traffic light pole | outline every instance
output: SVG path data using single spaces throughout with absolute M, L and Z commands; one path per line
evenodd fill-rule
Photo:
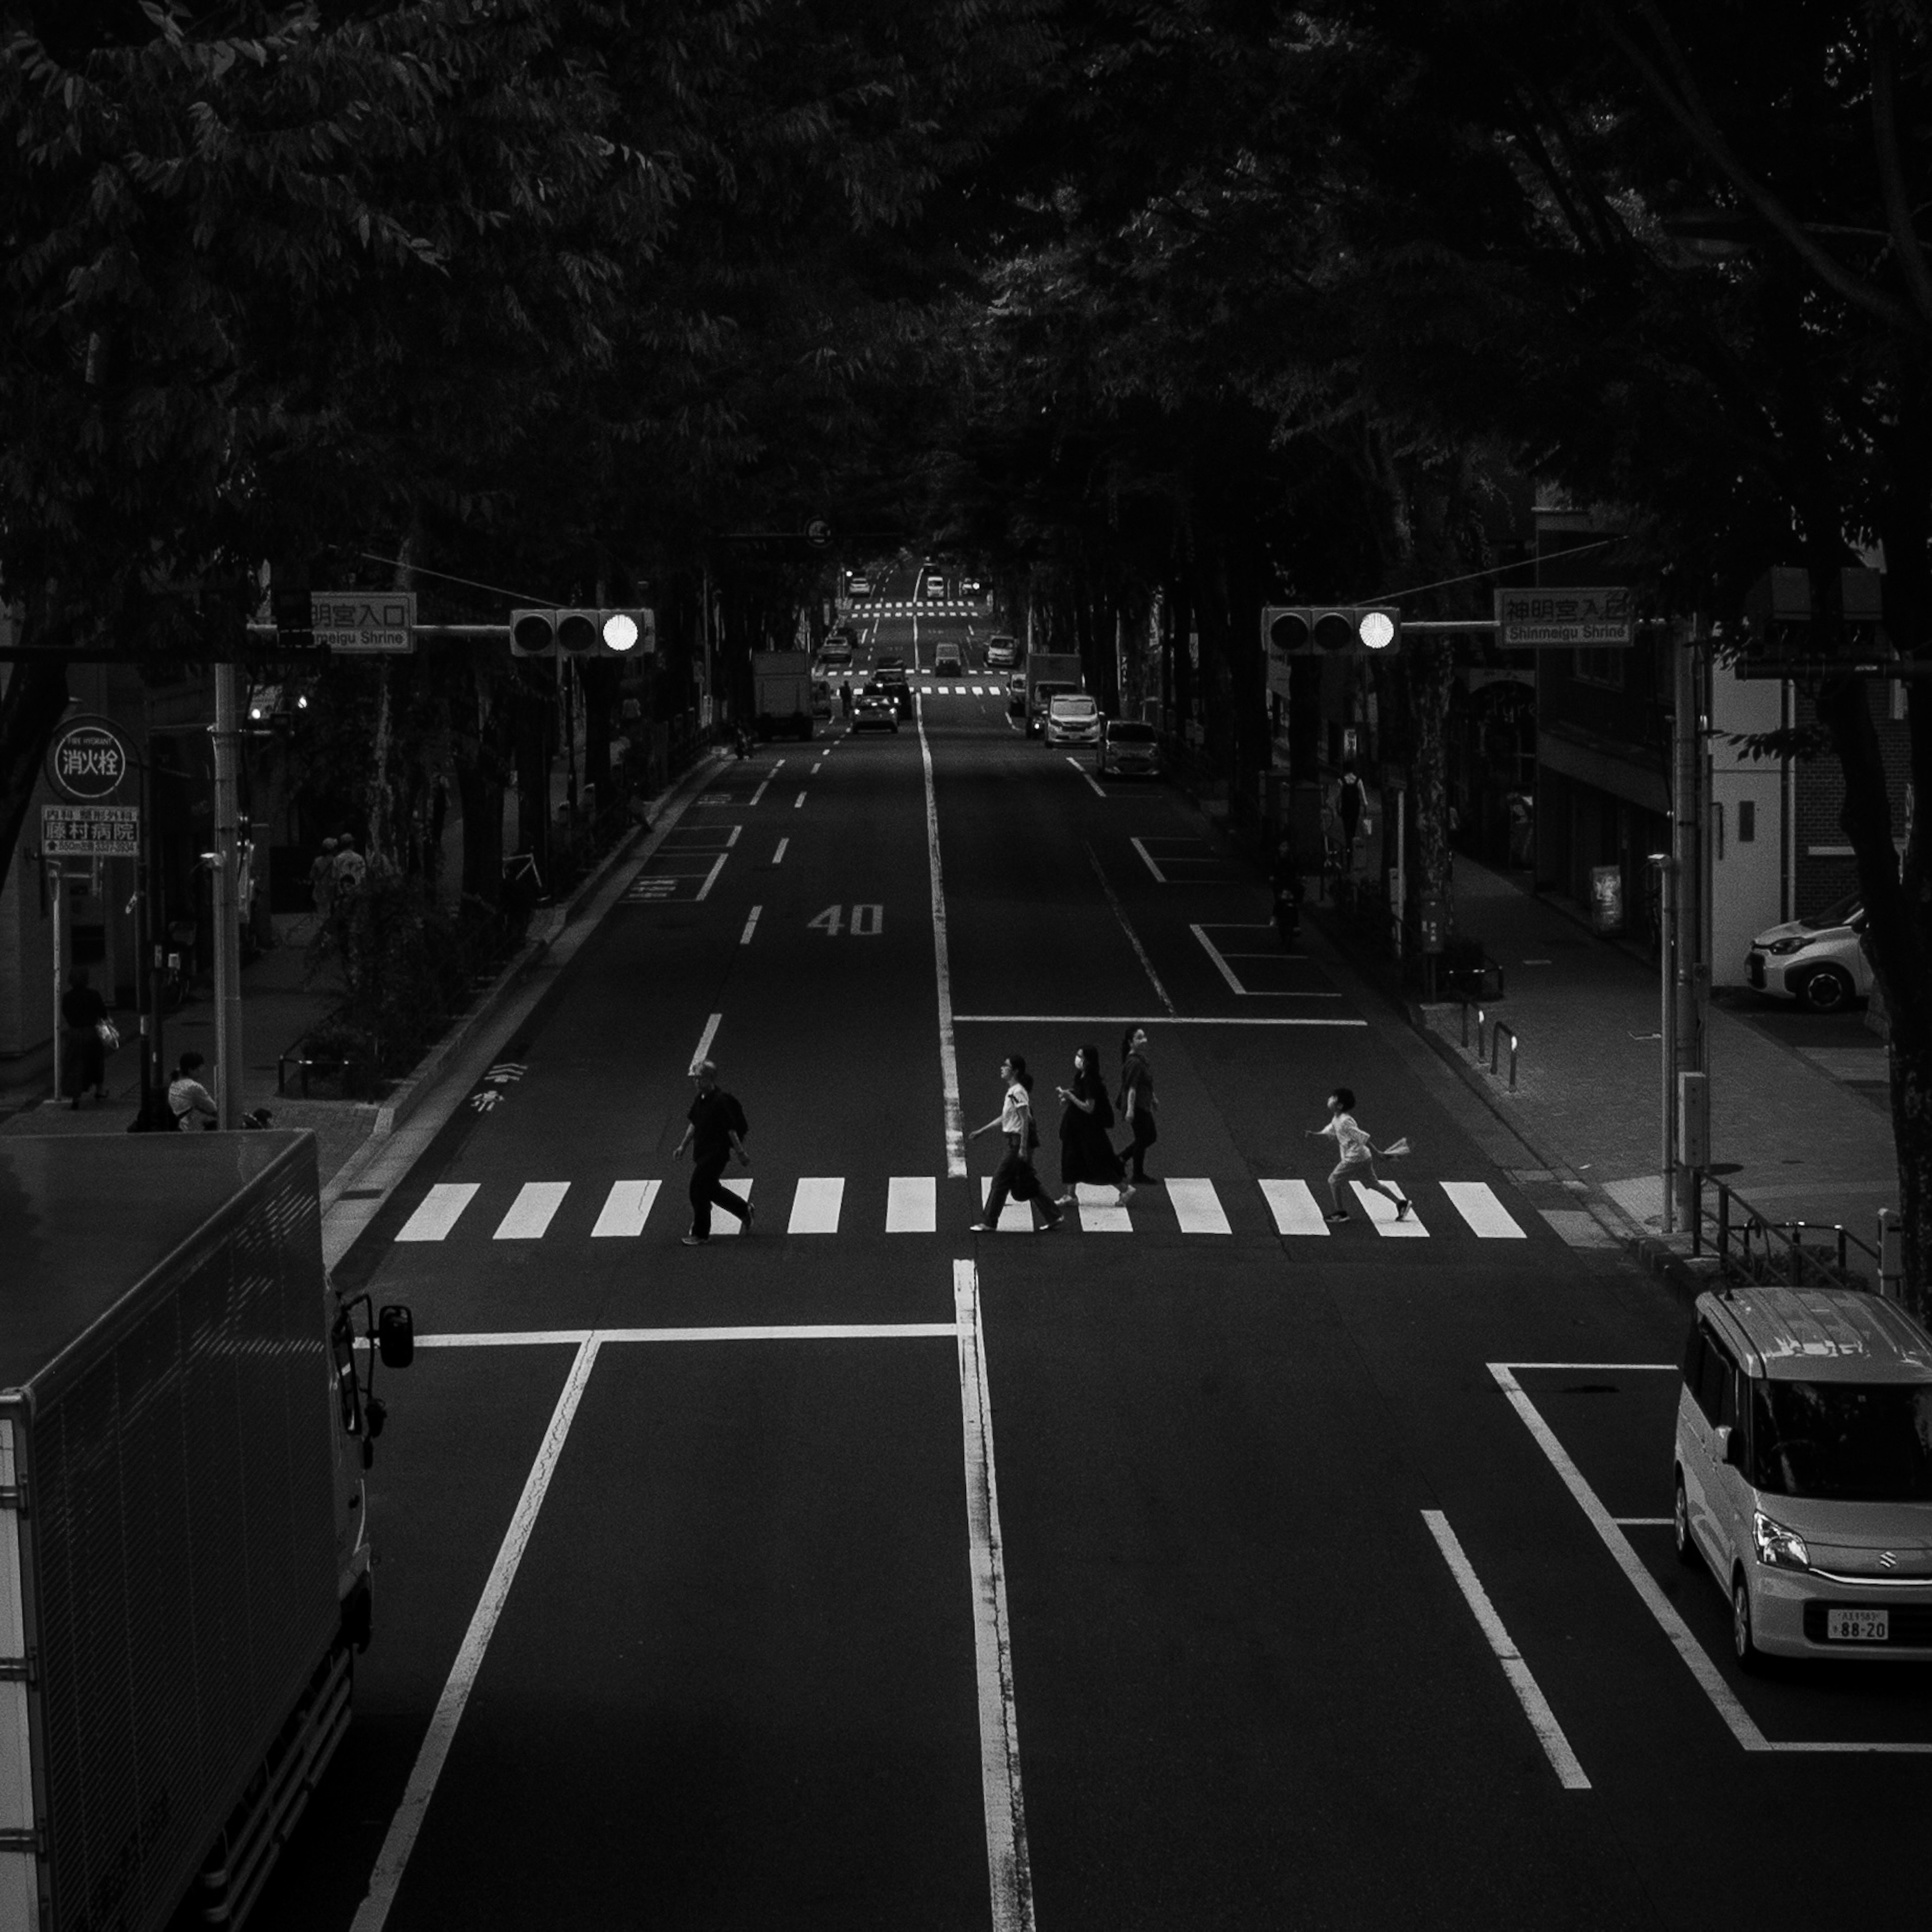
M 242 1093 L 242 1016 L 240 984 L 239 913 L 237 905 L 238 710 L 235 666 L 230 663 L 215 666 L 215 720 L 213 737 L 214 778 L 212 878 L 216 1014 L 216 1099 L 218 1127 L 226 1131 L 240 1126 Z

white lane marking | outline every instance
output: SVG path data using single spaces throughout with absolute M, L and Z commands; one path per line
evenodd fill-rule
M 707 896 L 729 856 L 728 851 L 720 854 L 704 883 L 694 896 L 697 901 L 702 901 Z
M 1035 1920 L 1022 1793 L 1012 1658 L 992 1436 L 992 1412 L 980 1312 L 976 1268 L 970 1260 L 956 1260 L 953 1269 L 979 1706 L 982 1798 L 994 1932 L 1033 1932 Z
M 707 1058 L 722 1022 L 722 1012 L 712 1012 L 709 1017 L 688 1065 L 693 1069 Z
M 1093 845 L 1089 842 L 1086 848 L 1096 878 L 1120 926 L 1137 957 L 1166 1014 L 1172 1016 L 1174 1010 L 1172 1000 L 1156 971 L 1150 958 L 1127 917 L 1124 908 L 1108 880 Z
M 1104 799 L 1108 796 L 1093 776 L 1077 758 L 1070 754 L 1066 760 L 1098 796 Z
M 761 911 L 761 906 L 754 904 L 751 909 L 745 926 L 741 934 L 740 945 L 748 945 L 752 941 Z
M 1230 989 L 1238 996 L 1249 997 L 1248 990 L 1236 976 L 1220 951 L 1208 938 L 1202 926 L 1191 923 L 1190 929 L 1207 952 Z
M 789 843 L 789 836 L 779 839 L 770 864 L 775 866 L 782 862 Z
M 1228 1234 L 1232 1231 L 1211 1180 L 1204 1178 L 1168 1178 L 1165 1186 L 1181 1232 L 1191 1234 Z
M 1637 1527 L 1656 1528 L 1673 1526 L 1673 1518 L 1668 1516 L 1619 1516 L 1612 1519 L 1620 1528 Z
M 403 1797 L 392 1820 L 370 1875 L 368 1891 L 352 1919 L 351 1932 L 380 1932 L 392 1905 L 484 1658 L 536 1522 L 598 1352 L 599 1340 L 593 1333 L 580 1342 L 504 1538 L 416 1758 Z
M 1521 1704 L 1531 1726 L 1564 1790 L 1589 1790 L 1591 1784 L 1546 1700 L 1503 1623 L 1446 1516 L 1439 1510 L 1424 1510 L 1421 1514 L 1473 1614 Z
M 1034 1226 L 1029 1204 L 1010 1197 L 1003 1207 L 998 1226 L 998 1232 L 1030 1233 Z M 991 1177 L 981 1176 L 981 1192 L 982 1210 L 990 1195 Z
M 936 1232 L 937 1185 L 932 1176 L 905 1177 L 896 1175 L 890 1179 L 886 1228 L 887 1232 Z
M 1162 884 L 1170 883 L 1139 838 L 1130 838 L 1130 842 L 1142 858 L 1156 881 Z
M 725 843 L 727 849 L 735 846 L 743 828 L 741 825 L 733 825 Z
M 1481 1238 L 1526 1239 L 1525 1232 L 1488 1185 L 1484 1183 L 1444 1180 L 1438 1184 L 1474 1233 Z
M 784 766 L 787 761 L 784 757 L 781 757 L 776 760 L 772 768 L 772 772 L 775 775 L 776 772 Z
M 794 800 L 794 809 L 801 808 L 806 801 L 807 793 L 803 790 L 800 790 Z
M 632 1238 L 641 1234 L 662 1184 L 658 1180 L 622 1180 L 614 1182 L 592 1232 L 592 1238 Z
M 1330 1231 L 1320 1204 L 1307 1184 L 1298 1179 L 1263 1179 L 1258 1183 L 1274 1216 L 1279 1232 L 1284 1236 L 1327 1236 Z
M 1084 1232 L 1097 1233 L 1130 1233 L 1134 1231 L 1127 1208 L 1118 1202 L 1117 1190 L 1112 1186 L 1077 1183 L 1074 1190 L 1078 1206 L 1080 1226 Z
M 1563 1482 L 1739 1744 L 1748 1751 L 1765 1751 L 1770 1744 L 1646 1567 L 1511 1372 L 1514 1367 L 1547 1365 L 1488 1364 L 1490 1372 Z
M 1429 1232 L 1422 1224 L 1412 1204 L 1408 1213 L 1398 1220 L 1396 1207 L 1384 1196 L 1370 1190 L 1358 1181 L 1350 1184 L 1379 1236 L 1404 1238 L 1427 1238 Z M 1406 1199 L 1406 1190 L 1394 1182 L 1386 1184 Z
M 968 1176 L 963 1124 L 954 1038 L 946 908 L 943 882 L 933 764 L 921 712 L 917 721 L 924 783 L 944 1126 L 949 1178 L 964 1178 Z
M 821 759 L 812 765 L 810 775 L 814 776 L 818 775 L 821 768 L 823 760 Z
M 434 1186 L 395 1236 L 398 1242 L 440 1241 L 446 1238 L 479 1189 L 480 1184 L 438 1184 Z
M 525 1184 L 496 1227 L 493 1240 L 541 1240 L 569 1189 L 568 1182 L 530 1182 Z
M 601 1345 L 634 1345 L 748 1340 L 955 1338 L 957 1328 L 954 1323 L 721 1325 L 709 1327 L 454 1332 L 415 1336 L 417 1348 L 501 1348 L 578 1344 L 594 1336 Z
M 1185 1025 L 1310 1028 L 1366 1028 L 1368 1022 L 1360 1018 L 1333 1018 L 1244 1016 L 1210 1016 L 1168 1014 L 1162 1023 Z M 1098 1016 L 1049 1015 L 1042 1013 L 968 1015 L 954 1016 L 955 1024 L 1082 1025 L 1121 1025 L 1144 1023 L 1147 1016 L 1144 1012 Z
M 769 778 L 761 781 L 748 800 L 748 806 L 754 806 L 758 804 L 770 782 Z
M 793 1234 L 834 1234 L 838 1230 L 845 1182 L 842 1178 L 800 1177 L 796 1182 L 788 1232 Z
M 970 694 L 976 698 L 983 696 L 985 693 L 982 686 L 974 686 L 970 688 Z
M 737 1216 L 714 1206 L 711 1213 L 712 1237 L 736 1237 L 742 1233 L 742 1223 Z M 721 1184 L 725 1190 L 737 1196 L 741 1201 L 748 1202 L 753 1186 L 752 1177 L 722 1179 Z

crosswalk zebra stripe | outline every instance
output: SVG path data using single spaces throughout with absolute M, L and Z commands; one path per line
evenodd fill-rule
M 494 1240 L 541 1240 L 571 1186 L 568 1182 L 526 1182 L 494 1231 Z
M 446 1238 L 478 1191 L 480 1183 L 438 1184 L 434 1186 L 395 1237 L 398 1241 L 440 1241 Z
M 1168 1196 L 1183 1233 L 1228 1234 L 1232 1228 L 1210 1180 L 1204 1178 L 1170 1178 L 1166 1184 Z
M 998 1232 L 1030 1233 L 1034 1226 L 1029 1204 L 1009 1198 L 1002 1210 L 998 1225 Z M 981 1191 L 982 1208 L 988 1197 L 992 1178 L 982 1176 Z
M 1283 1235 L 1326 1237 L 1330 1232 L 1323 1212 L 1308 1184 L 1298 1179 L 1262 1180 L 1258 1183 L 1275 1220 L 1279 1232 Z
M 1117 1190 L 1112 1186 L 1078 1183 L 1074 1190 L 1078 1204 L 1080 1226 L 1087 1232 L 1132 1233 L 1134 1228 L 1127 1209 L 1118 1203 Z
M 886 1232 L 934 1232 L 937 1223 L 937 1184 L 934 1176 L 894 1176 L 890 1180 L 886 1224 Z
M 1408 1215 L 1398 1219 L 1396 1208 L 1388 1198 L 1357 1181 L 1351 1184 L 1378 1235 L 1409 1238 L 1428 1238 L 1429 1233 L 1412 1205 Z M 1394 1192 L 1406 1199 L 1406 1191 L 1391 1182 Z
M 1443 1181 L 1438 1184 L 1475 1235 L 1483 1238 L 1526 1239 L 1523 1228 L 1516 1222 L 1488 1185 L 1481 1182 Z
M 742 1233 L 742 1224 L 737 1217 L 724 1210 L 714 1208 L 712 1216 L 712 1232 L 714 1235 L 736 1236 Z M 740 1199 L 748 1202 L 753 1185 L 753 1178 L 747 1177 L 738 1179 L 724 1179 L 721 1184 L 725 1190 L 738 1196 Z
M 788 1232 L 794 1234 L 828 1234 L 837 1233 L 845 1182 L 842 1178 L 801 1177 L 796 1183 Z
M 658 1180 L 630 1180 L 622 1179 L 613 1184 L 592 1232 L 592 1238 L 632 1238 L 641 1234 L 662 1184 Z

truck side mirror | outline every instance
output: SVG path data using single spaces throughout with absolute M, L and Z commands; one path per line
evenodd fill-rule
M 406 1304 L 388 1304 L 378 1311 L 376 1330 L 379 1357 L 385 1366 L 398 1370 L 410 1366 L 413 1359 L 414 1346 L 412 1312 Z

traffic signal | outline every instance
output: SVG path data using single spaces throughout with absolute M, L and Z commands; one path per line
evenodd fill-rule
M 1396 647 L 1400 639 L 1400 612 L 1395 606 L 1265 607 L 1262 612 L 1262 636 L 1264 650 L 1275 656 L 1323 658 L 1338 655 L 1376 656 Z
M 511 612 L 511 643 L 513 657 L 628 658 L 653 652 L 656 646 L 655 612 L 647 607 L 611 609 L 518 609 Z

